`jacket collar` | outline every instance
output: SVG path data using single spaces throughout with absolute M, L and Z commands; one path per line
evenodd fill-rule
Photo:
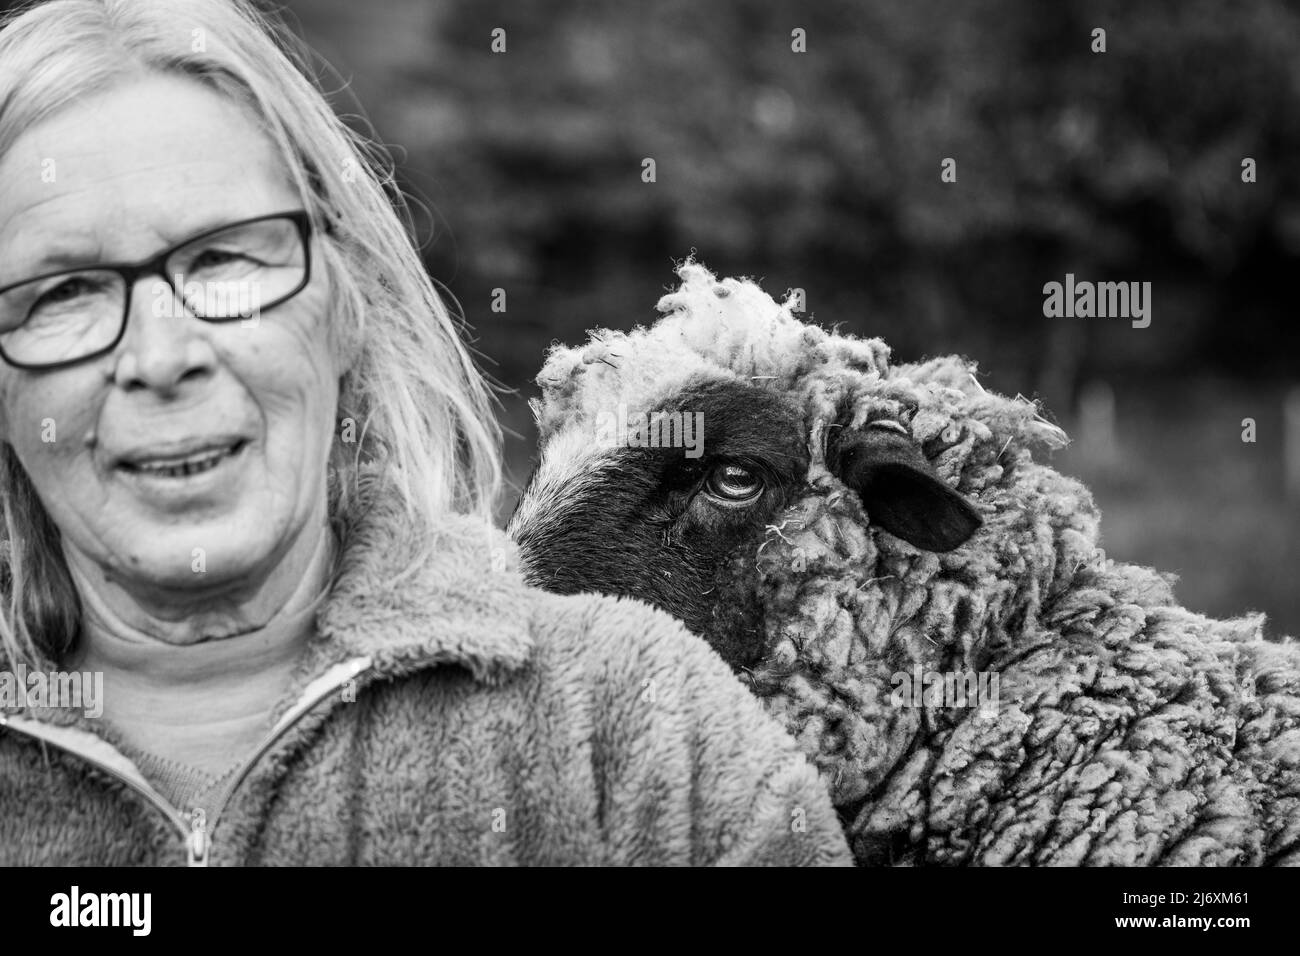
M 340 551 L 334 583 L 317 617 L 317 634 L 310 645 L 304 670 L 310 675 L 357 656 L 369 657 L 375 674 L 393 676 L 436 664 L 462 665 L 478 680 L 495 683 L 527 662 L 533 646 L 529 622 L 530 591 L 523 581 L 514 545 L 488 519 L 447 513 L 432 527 L 419 526 L 403 507 L 390 474 L 369 468 L 359 475 L 357 517 L 337 529 Z

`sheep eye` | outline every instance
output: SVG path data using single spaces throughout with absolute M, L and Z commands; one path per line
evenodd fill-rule
M 747 504 L 758 498 L 763 490 L 763 482 L 757 474 L 749 469 L 733 464 L 719 465 L 710 474 L 703 489 L 711 497 L 727 505 Z

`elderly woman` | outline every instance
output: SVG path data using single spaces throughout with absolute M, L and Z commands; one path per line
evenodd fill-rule
M 11 16 L 0 32 L 0 492 L 4 523 L 0 660 L 10 691 L 0 710 L 0 864 L 847 863 L 847 849 L 821 783 L 791 742 L 708 649 L 666 616 L 632 601 L 547 595 L 523 586 L 509 547 L 489 523 L 501 469 L 488 396 L 388 197 L 382 157 L 339 122 L 304 69 L 302 54 L 281 25 L 232 0 L 53 0 Z

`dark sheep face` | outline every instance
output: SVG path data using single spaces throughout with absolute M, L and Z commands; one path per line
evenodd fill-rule
M 779 392 L 733 379 L 691 381 L 662 398 L 652 409 L 703 418 L 702 441 L 695 447 L 650 447 L 648 422 L 617 446 L 599 442 L 586 426 L 561 429 L 543 441 L 542 459 L 509 525 L 531 583 L 561 593 L 594 592 L 640 598 L 679 618 L 718 652 L 797 739 L 822 772 L 837 805 L 849 806 L 873 791 L 919 731 L 919 709 L 891 705 L 892 675 L 912 668 L 926 642 L 911 619 L 926 597 L 924 584 L 939 570 L 936 552 L 958 547 L 981 526 L 975 508 L 935 474 L 899 417 L 863 416 L 847 405 L 835 421 L 814 423 Z M 892 546 L 876 547 L 879 533 L 894 540 Z
M 771 393 L 730 382 L 711 382 L 685 388 L 654 409 L 702 417 L 703 439 L 696 454 L 684 447 L 615 447 L 589 459 L 567 481 L 543 491 L 535 474 L 510 525 L 533 582 L 559 593 L 594 592 L 637 597 L 666 610 L 708 641 L 736 668 L 761 658 L 763 648 L 760 612 L 753 587 L 752 558 L 771 522 L 801 490 L 809 464 L 800 414 Z
M 851 498 L 848 520 L 860 525 L 867 521 L 925 551 L 947 551 L 967 541 L 981 521 L 967 500 L 937 477 L 901 423 L 881 420 L 853 430 L 838 426 L 811 440 L 802 412 L 769 390 L 733 380 L 696 382 L 667 396 L 653 408 L 673 416 L 691 416 L 703 426 L 695 447 L 642 447 L 654 440 L 646 424 L 621 447 L 592 449 L 574 441 L 563 462 L 545 461 L 526 489 L 510 525 L 532 582 L 558 593 L 595 592 L 636 597 L 667 611 L 708 642 L 734 669 L 752 671 L 774 651 L 780 630 L 769 617 L 772 568 L 763 555 L 775 543 L 769 558 L 788 550 L 790 525 Z M 784 571 L 783 587 L 818 573 L 796 549 Z M 811 442 L 823 441 L 821 480 L 810 474 Z

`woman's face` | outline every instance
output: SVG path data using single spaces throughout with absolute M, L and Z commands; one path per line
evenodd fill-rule
M 223 594 L 254 587 L 288 552 L 305 526 L 324 517 L 326 464 L 333 431 L 340 368 L 327 335 L 329 287 L 316 255 L 311 282 L 303 291 L 255 321 L 204 322 L 176 307 L 158 309 L 155 276 L 136 281 L 124 337 L 111 353 L 67 368 L 31 372 L 0 363 L 0 438 L 11 444 L 63 538 L 66 557 L 81 573 L 102 574 L 134 594 Z M 0 162 L 0 286 L 59 269 L 146 259 L 203 231 L 256 216 L 302 208 L 273 146 L 243 109 L 197 82 L 177 77 L 156 76 L 130 81 L 70 107 L 26 130 Z M 208 454 L 205 471 L 164 467 L 181 455 Z

